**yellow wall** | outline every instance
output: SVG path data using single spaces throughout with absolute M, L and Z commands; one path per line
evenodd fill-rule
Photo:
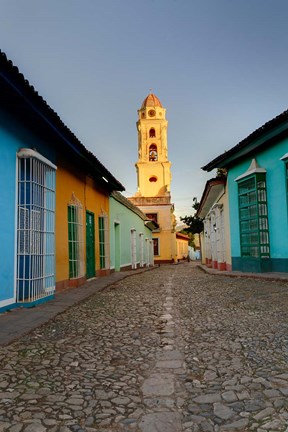
M 153 231 L 152 236 L 154 238 L 159 238 L 159 242 L 160 256 L 154 256 L 155 262 L 160 261 L 169 261 L 176 260 L 177 251 L 176 244 L 176 235 L 173 224 L 175 219 L 173 213 L 171 213 L 172 205 L 169 204 L 165 205 L 161 205 L 139 206 L 139 207 L 144 214 L 151 213 L 157 213 L 157 220 L 160 227 L 159 232 L 157 230 Z
M 146 197 L 163 196 L 167 194 L 170 189 L 171 179 L 171 170 L 170 172 L 171 164 L 168 160 L 165 162 L 151 162 L 147 163 L 139 162 L 136 164 L 138 175 L 138 185 L 141 195 Z M 156 182 L 150 182 L 148 179 L 152 177 L 158 178 Z
M 109 213 L 109 194 L 97 186 L 94 180 L 81 173 L 71 164 L 60 161 L 57 165 L 58 167 L 56 175 L 56 282 L 69 280 L 69 262 L 68 239 L 68 210 L 67 208 L 73 193 L 83 206 L 83 229 L 84 251 L 84 269 L 86 269 L 86 210 L 93 212 L 95 220 L 95 239 L 96 249 L 95 253 L 96 261 L 96 269 L 99 269 L 99 253 L 98 230 L 98 217 L 102 211 Z
M 182 260 L 183 258 L 187 258 L 188 254 L 188 247 L 189 239 L 187 240 L 176 237 L 177 249 L 177 260 Z

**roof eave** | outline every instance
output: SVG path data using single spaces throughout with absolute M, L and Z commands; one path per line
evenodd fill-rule
M 207 181 L 199 204 L 199 207 L 196 213 L 196 216 L 202 219 L 205 217 L 209 210 L 221 193 L 224 193 L 227 179 L 225 178 L 214 178 Z
M 231 149 L 223 153 L 201 168 L 205 171 L 210 171 L 216 168 L 227 168 L 240 158 L 247 156 L 262 147 L 271 144 L 277 140 L 288 135 L 288 111 L 286 111 L 269 122 L 265 125 L 258 129 Z
M 80 141 L 73 133 L 63 122 L 58 115 L 37 92 L 34 88 L 25 78 L 7 57 L 0 49 L 0 75 L 13 92 L 18 95 L 26 106 L 34 112 L 39 119 L 41 118 L 53 132 L 57 134 L 60 140 L 71 149 L 94 171 L 94 175 L 97 173 L 101 182 L 102 186 L 110 190 L 116 190 L 125 191 L 124 187 L 97 158 L 92 152 L 88 151 Z

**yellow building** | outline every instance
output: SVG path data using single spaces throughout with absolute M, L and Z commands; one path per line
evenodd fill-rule
M 144 100 L 141 107 L 138 111 L 138 120 L 136 124 L 138 132 L 138 160 L 136 164 L 137 176 L 137 191 L 135 195 L 129 199 L 145 213 L 147 217 L 155 221 L 159 226 L 158 230 L 153 231 L 154 253 L 155 263 L 166 263 L 176 261 L 177 257 L 176 238 L 175 228 L 176 222 L 174 214 L 174 206 L 171 202 L 170 190 L 171 178 L 171 163 L 168 159 L 167 132 L 168 122 L 166 119 L 166 110 L 162 105 L 160 101 L 155 95 L 151 93 Z
M 187 259 L 189 253 L 188 249 L 189 241 L 190 239 L 188 235 L 180 233 L 181 232 L 176 232 L 177 253 L 177 260 L 180 261 L 186 259 Z
M 65 148 L 60 138 L 56 141 L 57 151 L 54 162 L 57 166 L 56 177 L 56 193 L 55 234 L 56 290 L 59 291 L 71 287 L 79 287 L 89 279 L 100 276 L 104 276 L 110 273 L 110 246 L 109 223 L 109 198 L 112 191 L 123 191 L 124 187 L 101 163 L 94 154 L 87 150 L 71 131 L 65 128 L 66 137 Z

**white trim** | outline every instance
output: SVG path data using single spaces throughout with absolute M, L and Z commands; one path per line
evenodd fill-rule
M 139 244 L 140 260 L 140 267 L 144 267 L 145 263 L 144 252 L 144 233 L 140 232 L 139 235 Z
M 52 168 L 56 170 L 57 170 L 57 166 L 53 164 L 53 163 L 36 151 L 32 149 L 28 148 L 22 148 L 17 152 L 17 156 L 20 158 L 31 158 L 29 157 L 35 158 L 41 161 Z
M 0 302 L 0 308 L 10 305 L 15 303 L 15 298 L 8 298 L 10 299 L 2 300 Z
M 131 262 L 127 263 L 122 263 L 120 266 L 120 268 L 126 267 L 130 267 L 131 266 Z
M 282 160 L 288 159 L 288 153 L 285 154 L 279 159 Z
M 238 181 L 243 178 L 248 177 L 250 175 L 257 173 L 265 173 L 267 172 L 266 169 L 262 168 L 254 168 L 256 169 L 246 171 L 245 173 L 237 177 L 234 181 Z
M 18 161 L 17 152 L 16 154 L 16 162 L 15 191 L 15 211 L 14 220 L 15 218 L 14 227 L 14 273 L 13 277 L 14 283 L 14 300 L 16 303 L 17 293 L 17 250 L 18 230 L 18 169 L 19 171 L 18 165 Z
M 259 167 L 256 158 L 253 158 L 247 171 L 243 174 L 237 177 L 234 181 L 239 181 L 239 180 L 244 178 L 253 174 L 260 173 L 266 173 L 266 169 Z
M 26 152 L 24 148 L 24 153 L 17 153 L 17 214 L 16 245 L 17 263 L 15 279 L 16 281 L 16 302 L 29 302 L 34 301 L 52 294 L 55 290 L 55 212 L 56 174 L 55 169 L 40 158 L 32 156 L 30 151 Z M 21 184 L 24 184 L 24 194 L 19 194 Z M 22 220 L 22 210 L 24 210 L 24 227 L 21 228 Z M 30 194 L 30 200 L 25 188 L 29 186 Z M 24 175 L 19 177 L 19 172 L 23 170 Z M 32 162 L 27 167 L 28 161 Z M 29 177 L 26 173 L 30 172 Z
M 136 230 L 135 228 L 131 228 L 130 231 L 130 238 L 131 256 L 131 261 L 132 269 L 136 269 L 137 267 L 137 243 L 136 234 Z

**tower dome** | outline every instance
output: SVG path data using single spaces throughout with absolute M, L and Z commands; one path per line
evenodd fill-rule
M 162 108 L 162 105 L 158 97 L 152 93 L 150 93 L 144 100 L 142 104 L 141 108 L 150 107 L 155 107 L 157 106 Z

